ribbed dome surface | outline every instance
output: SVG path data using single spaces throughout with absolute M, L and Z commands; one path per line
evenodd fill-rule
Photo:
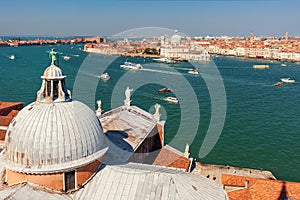
M 58 67 L 54 65 L 51 65 L 47 68 L 46 68 L 42 77 L 42 78 L 49 79 L 55 79 L 53 78 L 58 79 L 56 78 L 60 79 L 65 78 L 65 77 L 62 72 L 62 70 Z
M 55 166 L 59 166 L 60 169 L 74 167 L 85 164 L 94 160 L 96 155 L 99 157 L 99 152 L 104 149 L 103 145 L 104 135 L 100 122 L 92 110 L 83 103 L 76 101 L 71 102 L 49 103 L 50 104 L 40 103 L 32 103 L 21 110 L 13 121 L 11 122 L 7 131 L 5 142 L 5 153 L 7 161 L 19 167 L 21 165 L 29 169 L 48 169 L 55 170 Z

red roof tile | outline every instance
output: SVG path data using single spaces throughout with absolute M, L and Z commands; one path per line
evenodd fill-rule
M 188 171 L 190 164 L 190 160 L 182 155 L 183 154 L 179 152 L 171 147 L 166 145 L 160 151 L 158 155 L 155 160 L 154 159 L 153 165 L 157 165 L 169 167 L 185 169 L 187 171 Z
M 300 199 L 300 183 L 292 182 L 288 182 L 277 180 L 270 180 L 266 179 L 254 178 L 224 174 L 222 174 L 222 184 L 225 186 L 230 186 L 243 187 L 245 188 L 238 189 L 228 192 L 229 200 L 237 200 L 235 199 L 243 200 L 262 200 L 260 199 L 276 200 L 288 198 L 291 199 Z M 249 183 L 247 187 L 246 181 Z

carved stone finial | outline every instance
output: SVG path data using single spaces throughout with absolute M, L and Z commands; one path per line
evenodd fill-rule
M 125 91 L 125 97 L 126 97 L 124 101 L 124 105 L 127 107 L 130 107 L 131 99 L 130 100 L 131 94 L 131 93 L 133 90 L 134 89 L 130 89 L 127 85 L 127 89 Z
M 98 109 L 96 110 L 96 114 L 99 118 L 100 117 L 102 113 L 102 109 L 101 104 L 102 106 L 102 101 L 100 100 L 97 101 Z
M 161 108 L 160 104 L 157 104 L 156 102 L 155 107 L 155 114 L 153 115 L 156 120 L 159 121 L 160 121 L 160 118 L 161 114 L 159 112 L 160 106 Z
M 186 144 L 184 155 L 184 157 L 189 158 L 190 153 L 189 152 L 189 146 L 190 145 Z

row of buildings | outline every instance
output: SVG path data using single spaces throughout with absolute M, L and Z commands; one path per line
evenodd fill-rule
M 20 46 L 33 45 L 47 45 L 66 44 L 85 43 L 97 43 L 106 42 L 106 38 L 96 37 L 76 37 L 78 38 L 66 39 L 41 39 L 27 40 L 19 38 L 13 38 L 6 40 L 1 40 L 0 38 L 0 46 L 4 47 L 5 46 L 11 46 L 16 47 Z
M 150 40 L 137 41 L 121 40 L 108 44 L 86 44 L 85 51 L 95 53 L 114 55 L 116 55 L 149 56 L 142 53 L 146 48 L 156 49 L 160 57 L 166 57 L 176 59 L 181 59 L 191 61 L 210 61 L 210 57 L 209 54 L 215 54 L 227 56 L 264 59 L 284 61 L 299 62 L 300 60 L 300 38 L 289 38 L 287 32 L 285 38 L 263 37 L 256 37 L 251 33 L 249 38 L 218 37 L 200 38 L 183 37 L 179 35 L 177 31 L 175 31 L 174 35 L 170 37 L 164 36 Z
M 84 50 L 90 53 L 96 53 L 108 55 L 116 55 L 154 57 L 164 57 L 178 60 L 197 61 L 210 61 L 210 56 L 207 52 L 199 43 L 194 41 L 189 38 L 185 38 L 179 35 L 177 31 L 175 31 L 174 35 L 170 37 L 164 36 L 150 40 L 140 40 L 132 41 L 127 39 L 123 40 L 119 40 L 112 43 L 106 44 L 86 44 Z M 150 55 L 148 50 L 145 54 L 145 51 L 150 49 Z
M 240 57 L 251 58 L 265 59 L 274 60 L 285 61 L 300 62 L 300 38 L 289 38 L 287 32 L 285 38 L 281 38 L 265 37 L 267 38 L 254 37 L 251 32 L 250 38 L 221 38 L 212 40 L 202 39 L 196 40 L 211 54 L 216 54 L 220 55 Z

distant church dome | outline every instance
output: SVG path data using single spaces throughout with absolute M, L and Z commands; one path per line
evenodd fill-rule
M 71 99 L 70 92 L 66 89 L 65 82 L 65 77 L 59 67 L 55 66 L 55 60 L 52 59 L 52 64 L 43 72 L 41 89 L 37 93 L 37 100 L 22 109 L 9 125 L 6 136 L 5 143 L 5 150 L 4 154 L 8 168 L 14 171 L 25 173 L 53 173 L 73 169 L 87 165 L 103 156 L 106 150 L 104 146 L 104 134 L 99 120 L 93 111 L 83 103 Z
M 175 32 L 173 36 L 171 38 L 171 44 L 175 46 L 179 46 L 181 43 L 181 39 L 182 39 L 180 35 L 179 35 L 177 30 L 175 30 Z

